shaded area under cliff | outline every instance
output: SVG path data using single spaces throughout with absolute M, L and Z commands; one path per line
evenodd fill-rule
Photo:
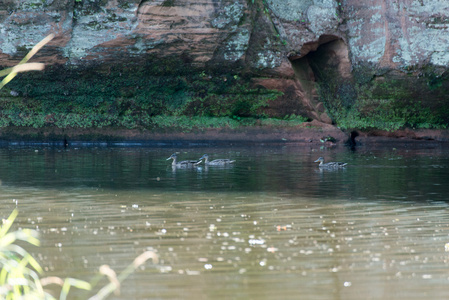
M 423 66 L 400 71 L 395 71 L 377 68 L 373 65 L 365 64 L 352 65 L 350 60 L 348 47 L 342 39 L 334 36 L 322 36 L 318 41 L 307 45 L 305 55 L 299 58 L 293 58 L 292 63 L 297 78 L 300 82 L 304 100 L 315 114 L 315 118 L 322 121 L 335 124 L 344 129 L 372 130 L 377 129 L 390 131 L 402 128 L 446 128 L 449 121 L 449 100 L 446 92 L 449 88 L 449 74 L 436 69 L 430 66 Z

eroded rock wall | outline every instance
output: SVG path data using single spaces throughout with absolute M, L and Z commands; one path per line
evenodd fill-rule
M 141 80 L 150 82 L 150 86 L 158 85 L 161 80 L 173 86 L 168 95 L 172 107 L 187 105 L 177 111 L 193 114 L 189 100 L 196 104 L 210 92 L 217 96 L 214 100 L 202 101 L 203 105 L 213 105 L 222 94 L 230 101 L 232 93 L 252 94 L 258 104 L 249 109 L 254 115 L 282 117 L 293 114 L 339 125 L 346 128 L 378 128 L 395 129 L 402 126 L 444 126 L 449 119 L 447 90 L 449 86 L 447 67 L 449 62 L 449 2 L 439 0 L 401 0 L 395 1 L 373 0 L 201 0 L 3 0 L 0 4 L 0 66 L 10 66 L 18 62 L 34 44 L 52 32 L 57 37 L 34 58 L 50 65 L 47 75 L 22 75 L 23 82 L 10 86 L 26 97 L 45 97 L 45 91 L 54 94 L 62 90 L 58 101 L 74 101 L 79 104 L 83 95 L 99 96 L 91 90 L 98 77 L 98 90 L 111 92 L 109 97 L 131 98 L 145 95 Z M 262 88 L 281 90 L 283 94 L 268 101 L 257 99 L 265 93 Z M 248 106 L 249 98 L 245 96 L 233 106 L 222 110 L 227 115 L 240 106 Z M 57 80 L 53 82 L 48 74 L 66 78 L 75 77 L 76 85 Z M 228 89 L 245 84 L 249 85 L 237 91 Z M 159 90 L 159 97 L 164 98 L 165 90 Z M 114 75 L 113 83 L 105 84 Z M 83 78 L 90 81 L 82 85 Z M 159 110 L 166 113 L 171 109 Z
M 311 67 L 313 76 L 299 77 L 300 80 L 314 81 L 316 90 L 309 88 L 309 101 L 318 114 L 321 106 L 326 106 L 326 111 L 335 123 L 344 128 L 378 128 L 394 130 L 404 126 L 419 127 L 446 127 L 449 121 L 448 99 L 449 77 L 448 71 L 449 59 L 449 2 L 440 0 L 420 1 L 407 0 L 393 1 L 377 0 L 365 1 L 353 0 L 341 1 L 311 0 L 292 3 L 288 1 L 274 1 L 270 2 L 279 27 L 288 41 L 288 54 L 298 72 L 304 74 L 304 68 Z
M 52 32 L 57 36 L 49 46 L 55 48 L 56 58 L 48 53 L 41 53 L 40 59 L 52 64 L 58 63 L 83 64 L 91 60 L 102 62 L 113 60 L 123 64 L 131 57 L 144 60 L 147 53 L 155 53 L 162 58 L 167 56 L 183 54 L 190 57 L 195 66 L 203 66 L 209 61 L 220 59 L 226 62 L 244 61 L 250 42 L 254 20 L 247 0 L 205 0 L 201 1 L 181 0 L 136 0 L 132 1 L 118 0 L 63 0 L 59 1 L 43 0 L 5 0 L 0 5 L 0 41 L 1 65 L 9 65 L 15 63 L 21 56 L 24 50 L 29 49 L 41 39 Z M 265 61 L 269 60 L 264 55 L 259 62 L 254 62 L 253 66 L 274 67 Z M 277 53 L 271 60 L 281 60 L 281 53 Z

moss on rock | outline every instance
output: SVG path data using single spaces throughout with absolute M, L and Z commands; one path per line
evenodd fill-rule
M 412 75 L 401 72 L 385 72 L 381 69 L 377 72 L 370 68 L 363 67 L 354 70 L 356 80 L 353 86 L 354 90 L 344 88 L 344 83 L 332 78 L 332 73 L 327 71 L 321 73 L 328 75 L 321 79 L 320 86 L 321 97 L 325 100 L 326 107 L 335 123 L 343 129 L 379 129 L 391 131 L 406 127 L 415 128 L 447 128 L 449 120 L 448 99 L 445 92 L 449 87 L 449 78 L 448 74 L 438 75 L 431 73 L 424 73 L 423 69 L 415 70 Z M 358 77 L 361 73 L 367 75 Z
M 46 126 L 84 128 L 115 126 L 129 128 L 150 128 L 162 126 L 164 118 L 181 117 L 216 118 L 216 125 L 212 124 L 214 120 L 207 120 L 205 127 L 228 126 L 235 121 L 243 122 L 245 118 L 259 119 L 275 117 L 281 119 L 290 114 L 278 115 L 270 111 L 270 103 L 282 96 L 281 92 L 254 85 L 251 77 L 243 74 L 229 73 L 229 70 L 205 69 L 196 69 L 189 63 L 178 57 L 159 58 L 155 56 L 148 56 L 146 64 L 131 63 L 125 67 L 118 65 L 93 65 L 78 67 L 53 66 L 42 72 L 22 74 L 8 85 L 8 90 L 4 89 L 0 95 L 0 127 L 11 126 L 25 126 L 38 128 Z M 198 127 L 201 122 L 194 122 L 186 127 Z M 6 91 L 14 91 L 14 97 Z M 223 122 L 227 118 L 233 122 Z

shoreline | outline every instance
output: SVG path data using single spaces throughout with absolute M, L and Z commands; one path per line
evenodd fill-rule
M 297 126 L 287 127 L 263 126 L 250 126 L 233 129 L 227 128 L 215 128 L 196 130 L 182 131 L 175 128 L 151 130 L 108 127 L 98 128 L 68 128 L 46 127 L 41 128 L 19 127 L 10 127 L 0 128 L 0 145 L 43 145 L 62 146 L 70 144 L 75 145 L 128 146 L 160 146 L 187 145 L 191 146 L 200 145 L 205 146 L 271 144 L 301 144 L 314 145 L 319 144 L 327 146 L 343 145 L 347 144 L 351 146 L 360 145 L 389 144 L 416 144 L 420 143 L 431 144 L 443 144 L 449 142 L 449 130 L 433 129 L 405 129 L 394 131 L 369 130 L 365 131 L 357 130 L 343 131 L 335 126 L 315 121 L 311 121 Z

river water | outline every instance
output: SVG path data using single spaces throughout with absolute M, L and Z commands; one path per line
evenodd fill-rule
M 115 147 L 6 147 L 0 148 L 0 216 L 5 219 L 16 206 L 20 212 L 15 227 L 36 229 L 40 232 L 41 246 L 27 248 L 38 260 L 48 276 L 73 277 L 89 281 L 101 265 L 106 264 L 119 273 L 144 251 L 156 252 L 160 260 L 154 264 L 150 260 L 123 282 L 120 295 L 111 299 L 430 299 L 449 299 L 449 289 L 449 241 L 449 152 L 444 145 L 424 144 L 414 146 L 404 145 L 370 148 L 366 146 L 354 150 L 303 145 L 236 147 L 137 148 Z M 237 161 L 230 167 L 172 168 L 167 158 L 175 151 L 180 159 L 196 159 L 206 153 L 212 158 L 231 158 Z M 341 170 L 320 170 L 314 160 L 321 156 L 328 160 L 348 162 L 348 166 Z M 72 298 L 85 298 L 86 294 L 73 290 Z

